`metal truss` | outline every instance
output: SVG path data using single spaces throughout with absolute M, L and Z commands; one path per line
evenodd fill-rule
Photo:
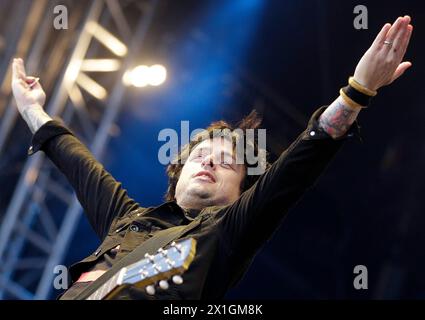
M 100 159 L 120 110 L 125 92 L 122 80 L 125 70 L 133 66 L 153 17 L 157 1 L 134 1 L 98 0 L 83 2 L 37 0 L 20 2 L 13 9 L 13 16 L 8 27 L 11 31 L 4 42 L 9 44 L 2 49 L 3 58 L 0 67 L 0 81 L 9 99 L 0 103 L 0 159 L 7 157 L 8 144 L 15 129 L 17 116 L 10 93 L 10 62 L 13 56 L 18 55 L 25 58 L 28 74 L 42 74 L 43 84 L 50 99 L 46 107 L 49 116 L 62 118 L 84 141 L 96 158 Z M 26 160 L 0 225 L 0 299 L 48 299 L 52 291 L 55 267 L 61 263 L 81 215 L 82 209 L 71 188 L 41 151 Z M 54 29 L 52 25 L 53 6 L 59 4 L 75 6 L 68 20 L 74 31 Z M 113 55 L 114 59 L 103 59 Z

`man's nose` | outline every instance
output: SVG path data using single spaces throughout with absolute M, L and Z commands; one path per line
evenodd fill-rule
M 213 156 L 212 155 L 208 155 L 206 156 L 205 156 L 201 163 L 202 167 L 206 166 L 207 165 L 211 167 L 212 168 L 216 167 L 215 166 L 213 159 Z

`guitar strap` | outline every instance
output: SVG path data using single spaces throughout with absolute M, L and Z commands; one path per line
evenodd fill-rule
M 180 238 L 184 234 L 193 229 L 201 223 L 202 216 L 199 216 L 188 225 L 174 227 L 159 231 L 151 238 L 142 243 L 127 255 L 116 263 L 106 272 L 76 296 L 74 300 L 84 300 L 86 299 L 99 288 L 109 279 L 115 275 L 120 269 L 138 261 L 144 259 L 145 253 L 155 254 L 158 249 L 164 247 L 173 241 Z

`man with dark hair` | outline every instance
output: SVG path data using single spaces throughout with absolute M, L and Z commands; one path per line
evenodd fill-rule
M 223 297 L 228 289 L 236 283 L 244 273 L 258 250 L 273 233 L 288 211 L 314 183 L 346 139 L 356 133 L 355 119 L 362 108 L 366 107 L 379 88 L 392 82 L 399 77 L 411 66 L 411 62 L 402 62 L 413 28 L 410 24 L 410 16 L 399 17 L 393 25 L 386 23 L 371 46 L 361 59 L 348 85 L 340 90 L 340 96 L 329 106 L 318 109 L 313 115 L 306 129 L 261 176 L 253 178 L 248 175 L 248 166 L 234 157 L 235 144 L 243 137 L 248 146 L 247 138 L 233 134 L 215 135 L 211 129 L 234 129 L 224 122 L 215 123 L 207 131 L 207 135 L 183 148 L 177 159 L 185 162 L 175 161 L 167 169 L 170 181 L 165 203 L 156 207 L 145 208 L 136 203 L 71 132 L 61 122 L 51 119 L 43 110 L 45 95 L 39 83 L 32 77 L 26 76 L 22 59 L 15 59 L 13 66 L 13 90 L 19 111 L 33 133 L 31 153 L 43 150 L 69 181 L 74 188 L 92 226 L 102 241 L 100 247 L 90 256 L 70 268 L 73 284 L 61 299 L 80 299 L 93 282 L 115 266 L 140 245 L 167 231 L 183 225 L 177 239 L 192 237 L 197 240 L 197 254 L 185 275 L 185 283 L 180 286 L 172 284 L 168 290 L 158 289 L 152 296 L 147 294 L 141 289 L 131 286 L 116 295 L 115 299 L 207 299 Z M 260 122 L 252 113 L 241 125 L 242 129 L 257 128 Z M 255 141 L 251 141 L 251 146 L 255 146 Z
M 172 163 L 168 165 L 167 170 L 169 181 L 167 192 L 165 196 L 165 201 L 172 201 L 176 200 L 176 192 L 187 189 L 181 186 L 185 184 L 185 179 L 180 179 L 182 170 L 187 159 L 191 160 L 195 157 L 199 156 L 203 159 L 208 156 L 209 151 L 205 151 L 206 140 L 219 141 L 229 145 L 229 149 L 227 153 L 222 152 L 220 156 L 220 160 L 223 164 L 235 169 L 241 168 L 242 172 L 242 177 L 239 182 L 240 188 L 236 192 L 236 197 L 253 185 L 258 178 L 260 174 L 250 174 L 249 169 L 255 166 L 263 173 L 270 165 L 266 160 L 267 151 L 259 146 L 254 136 L 250 136 L 246 131 L 257 129 L 260 125 L 262 121 L 254 110 L 239 123 L 235 128 L 227 122 L 223 121 L 218 121 L 213 123 L 207 128 L 194 136 L 192 140 L 186 145 L 182 149 L 176 156 Z M 203 203 L 198 206 L 201 208 L 211 205 L 219 205 L 216 199 L 207 198 L 210 203 Z M 194 188 L 194 192 L 199 192 L 203 188 Z M 236 150 L 238 146 L 242 146 L 242 152 Z M 244 167 L 235 166 L 242 163 Z M 221 147 L 223 143 L 215 143 Z M 189 164 L 183 174 L 188 171 Z M 194 199 L 200 199 L 196 194 Z M 193 201 L 191 201 L 191 207 L 193 207 Z M 246 159 L 250 157 L 255 159 Z M 228 160 L 226 156 L 230 156 Z M 226 195 L 225 191 L 222 195 Z M 189 192 L 186 196 L 190 196 Z M 228 204 L 228 201 L 223 202 Z M 201 153 L 204 152 L 205 156 Z M 238 157 L 239 161 L 236 161 Z

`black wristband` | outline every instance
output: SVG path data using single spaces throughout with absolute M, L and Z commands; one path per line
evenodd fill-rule
M 366 107 L 370 104 L 372 96 L 369 96 L 357 90 L 353 87 L 351 85 L 347 85 L 347 86 L 342 88 L 343 92 L 352 100 L 356 103 L 362 106 Z

